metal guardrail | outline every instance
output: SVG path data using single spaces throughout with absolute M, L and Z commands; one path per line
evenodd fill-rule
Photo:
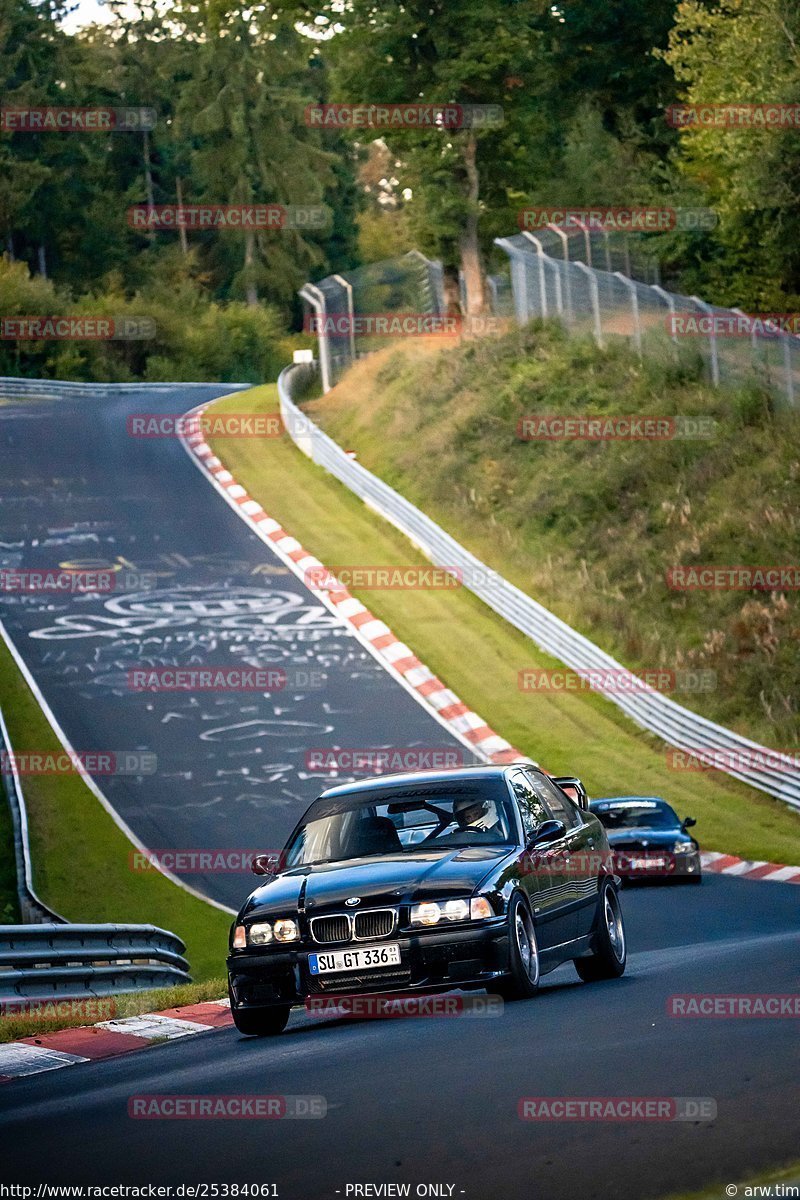
M 43 903 L 37 894 L 33 884 L 32 862 L 29 843 L 27 813 L 21 783 L 11 749 L 10 741 L 2 710 L 0 710 L 0 774 L 10 808 L 13 831 L 18 903 L 23 924 L 34 924 L 38 922 L 65 923 L 66 919 Z
M 194 382 L 182 382 L 172 383 L 160 382 L 90 383 L 75 381 L 36 379 L 17 377 L 0 376 L 0 397 L 26 397 L 30 396 L 43 399 L 56 399 L 69 396 L 82 396 L 87 395 L 107 397 L 120 393 L 144 391 L 167 392 L 183 388 L 209 387 L 210 383 Z M 227 383 L 223 385 L 233 391 L 251 388 L 251 383 Z
M 176 935 L 152 925 L 122 924 L 49 924 L 0 926 L 0 1002 L 7 1004 L 25 1000 L 78 999 L 189 983 L 188 964 L 183 956 L 185 945 Z
M 278 381 L 282 417 L 288 433 L 300 449 L 404 533 L 437 566 L 459 568 L 464 585 L 542 650 L 576 671 L 598 670 L 631 673 L 611 656 L 476 558 L 425 514 L 352 458 L 302 412 L 291 399 L 292 387 L 308 382 L 309 372 L 317 370 L 315 365 L 301 364 L 284 369 Z M 720 757 L 720 769 L 745 783 L 800 809 L 800 773 L 790 757 L 764 747 L 679 705 L 660 692 L 642 690 L 635 693 L 602 692 L 639 725 L 673 747 L 690 752 L 716 752 Z
M 0 710 L 0 772 L 11 810 L 17 875 L 17 892 L 23 925 L 0 925 L 0 1004 L 26 1000 L 75 999 L 170 986 L 190 982 L 184 944 L 175 934 L 148 924 L 71 924 L 42 901 L 34 889 L 25 800 L 4 717 Z

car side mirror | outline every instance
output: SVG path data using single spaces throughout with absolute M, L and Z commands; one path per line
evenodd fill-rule
M 550 819 L 543 822 L 536 830 L 531 837 L 528 843 L 528 849 L 560 839 L 566 832 L 566 827 L 563 821 Z
M 695 826 L 697 823 L 696 819 L 692 817 L 686 817 L 682 824 L 682 828 L 686 829 Z
M 251 866 L 252 873 L 259 876 L 265 876 L 274 874 L 277 866 L 277 861 L 275 855 L 263 853 L 254 856 Z

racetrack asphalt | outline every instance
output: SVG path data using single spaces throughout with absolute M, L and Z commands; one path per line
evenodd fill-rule
M 128 433 L 128 418 L 135 414 L 179 414 L 226 392 L 224 385 L 58 398 L 58 384 L 42 385 L 53 397 L 0 403 L 0 568 L 53 570 L 66 563 L 86 569 L 115 568 L 115 591 L 77 595 L 0 591 L 0 608 L 5 627 L 75 751 L 145 751 L 156 755 L 155 773 L 98 775 L 94 778 L 115 810 L 150 851 L 278 851 L 301 813 L 325 786 L 351 778 L 344 770 L 333 776 L 307 769 L 306 753 L 317 748 L 445 750 L 474 762 L 474 756 L 383 669 L 342 620 L 327 609 L 233 511 L 197 469 L 176 437 L 138 437 Z M 272 692 L 147 692 L 131 690 L 128 674 L 133 668 L 246 666 L 277 667 L 286 672 L 287 686 Z M 190 870 L 201 860 L 185 856 L 180 877 L 214 899 L 236 909 L 252 887 L 247 870 Z
M 679 884 L 625 888 L 622 895 L 630 952 L 628 971 L 621 981 L 582 985 L 569 964 L 546 978 L 537 998 L 506 1006 L 500 1017 L 330 1021 L 295 1012 L 285 1033 L 276 1039 L 244 1039 L 232 1027 L 129 1055 L 14 1081 L 0 1087 L 2 1179 L 14 1183 L 276 1184 L 280 1200 L 336 1200 L 357 1184 L 410 1184 L 412 1197 L 422 1184 L 453 1185 L 438 1194 L 475 1200 L 573 1200 L 578 1196 L 640 1200 L 737 1180 L 797 1157 L 800 1117 L 798 1022 L 784 1018 L 678 1018 L 668 1015 L 668 998 L 677 994 L 798 994 L 798 888 L 711 875 L 699 888 Z M 646 1097 L 709 1097 L 716 1106 L 716 1119 L 687 1122 L 523 1122 L 517 1115 L 521 1097 Z M 131 1097 L 163 1095 L 323 1095 L 328 1114 L 322 1119 L 143 1120 L 127 1115 Z

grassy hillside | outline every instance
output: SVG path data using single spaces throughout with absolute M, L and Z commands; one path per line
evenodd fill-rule
M 713 390 L 702 383 L 695 363 L 642 362 L 621 342 L 600 351 L 590 340 L 568 340 L 558 328 L 534 328 L 436 353 L 411 344 L 362 361 L 334 391 L 308 409 L 337 442 L 357 452 L 359 460 L 410 498 L 483 559 L 631 668 L 714 671 L 717 685 L 705 693 L 674 693 L 679 702 L 778 749 L 800 744 L 797 680 L 800 655 L 800 609 L 797 592 L 670 590 L 665 572 L 680 565 L 787 565 L 800 563 L 800 421 L 797 414 L 775 414 L 759 389 Z M 715 422 L 710 439 L 635 441 L 525 441 L 516 436 L 519 419 L 536 414 L 702 416 Z
M 663 745 L 628 721 L 618 709 L 596 694 L 519 692 L 516 673 L 523 666 L 556 667 L 555 661 L 537 651 L 529 641 L 464 589 L 430 590 L 353 590 L 355 594 L 428 664 L 456 693 L 522 752 L 542 762 L 552 773 L 580 773 L 594 796 L 639 790 L 667 796 L 680 812 L 698 817 L 698 835 L 704 847 L 772 861 L 800 861 L 800 816 L 770 798 L 742 786 L 723 774 L 676 772 L 667 768 Z M 327 564 L 425 564 L 403 535 L 372 512 L 336 480 L 305 458 L 288 439 L 214 438 L 214 449 L 250 493 L 308 549 Z M 222 401 L 213 411 L 274 412 L 277 406 L 276 388 L 270 384 Z

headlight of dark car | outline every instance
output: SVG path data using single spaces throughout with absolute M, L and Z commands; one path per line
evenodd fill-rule
M 487 897 L 478 896 L 471 899 L 452 899 L 444 901 L 422 901 L 412 905 L 410 917 L 411 925 L 417 927 L 428 927 L 471 920 L 481 920 L 494 917 L 495 913 Z
M 260 947 L 270 945 L 276 942 L 284 944 L 300 940 L 300 932 L 296 921 L 291 918 L 280 918 L 270 922 L 256 922 L 246 927 L 241 925 L 236 926 L 234 933 L 233 944 L 233 949 L 245 949 L 250 946 Z

